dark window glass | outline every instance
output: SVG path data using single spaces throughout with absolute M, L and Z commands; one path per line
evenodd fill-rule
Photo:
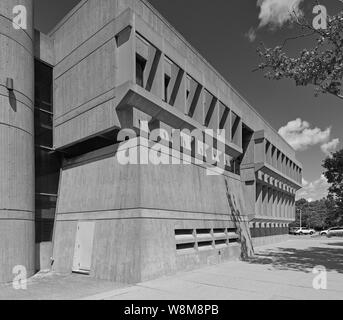
M 165 73 L 164 88 L 164 101 L 167 102 L 168 102 L 169 95 L 168 93 L 168 89 L 171 78 L 166 74 Z
M 35 218 L 36 228 L 36 242 L 51 241 L 52 237 L 56 206 L 57 195 L 58 191 L 59 175 L 61 164 L 59 154 L 53 151 L 53 111 L 52 86 L 53 68 L 37 60 L 35 62 L 35 146 L 35 172 L 36 214 Z
M 136 82 L 139 86 L 144 87 L 144 72 L 146 65 L 146 61 L 144 58 L 137 54 L 136 57 Z

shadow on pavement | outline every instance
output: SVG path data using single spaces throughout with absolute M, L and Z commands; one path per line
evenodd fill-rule
M 343 248 L 343 242 L 336 242 L 334 243 L 327 243 L 327 245 L 334 246 L 342 246 Z
M 343 273 L 343 248 L 333 248 L 311 247 L 306 249 L 284 248 L 279 248 L 272 250 L 265 250 L 264 252 L 256 253 L 254 257 L 250 258 L 247 262 L 253 264 L 269 264 L 273 267 L 279 270 L 295 270 L 310 273 L 314 267 L 320 265 L 325 267 L 327 271 L 335 271 L 339 273 Z M 343 246 L 343 243 L 330 243 L 330 245 Z

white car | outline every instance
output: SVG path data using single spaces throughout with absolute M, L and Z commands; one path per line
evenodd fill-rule
M 329 238 L 332 237 L 336 236 L 338 237 L 342 237 L 343 235 L 343 227 L 334 227 L 329 229 L 326 236 Z
M 302 227 L 300 228 L 298 228 L 295 232 L 296 235 L 313 235 L 316 231 L 313 229 Z
M 321 236 L 326 236 L 328 233 L 329 229 L 325 229 L 327 230 L 322 230 L 320 233 Z

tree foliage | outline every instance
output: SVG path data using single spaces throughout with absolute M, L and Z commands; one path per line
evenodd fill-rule
M 343 10 L 336 15 L 328 17 L 326 30 L 316 29 L 302 17 L 298 17 L 294 12 L 294 20 L 304 33 L 294 38 L 286 39 L 282 46 L 278 46 L 274 48 L 266 48 L 263 44 L 257 51 L 262 61 L 258 68 L 263 71 L 266 78 L 275 80 L 286 79 L 294 80 L 297 86 L 315 85 L 315 95 L 317 96 L 321 93 L 329 93 L 339 98 L 343 99 L 342 79 L 343 79 Z M 315 42 L 311 49 L 303 49 L 297 57 L 289 57 L 284 50 L 285 45 L 288 40 L 313 36 Z
M 341 210 L 343 216 L 343 149 L 334 153 L 324 161 L 323 166 L 326 170 L 324 174 L 328 181 L 331 185 L 329 189 L 329 197 L 336 202 L 337 206 Z
M 302 221 L 301 225 L 304 227 L 309 227 L 313 228 L 317 230 L 321 230 L 329 228 L 340 224 L 340 220 L 341 218 L 336 209 L 336 205 L 334 201 L 328 198 L 327 199 L 323 198 L 323 199 L 313 202 L 309 202 L 305 199 L 301 199 L 296 202 L 296 220 L 291 225 L 292 227 L 296 227 L 300 226 L 300 209 L 302 213 L 301 216 Z
M 296 200 L 296 207 L 297 211 L 296 216 L 296 221 L 290 225 L 293 226 L 300 226 L 300 209 L 302 213 L 302 226 L 311 227 L 320 230 L 335 226 L 343 225 L 343 149 L 334 153 L 323 161 L 323 166 L 326 170 L 324 174 L 329 184 L 331 184 L 328 197 L 318 201 L 309 202 L 305 199 Z

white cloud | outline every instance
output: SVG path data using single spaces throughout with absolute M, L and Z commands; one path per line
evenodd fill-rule
M 306 181 L 303 177 L 302 179 L 302 185 L 304 188 L 307 184 L 308 186 L 308 181 Z
M 323 144 L 327 143 L 330 138 L 331 128 L 327 128 L 326 130 L 322 130 L 319 128 L 310 128 L 310 124 L 306 121 L 302 121 L 299 117 L 298 119 L 291 121 L 285 126 L 279 129 L 279 134 L 296 150 L 306 150 L 309 146 L 313 146 L 319 144 Z
M 336 151 L 337 148 L 340 142 L 340 140 L 338 139 L 334 139 L 331 141 L 326 143 L 321 146 L 321 149 L 326 155 L 331 156 L 331 153 L 335 151 Z
M 282 27 L 286 22 L 292 21 L 293 17 L 292 15 L 293 11 L 298 17 L 304 14 L 300 8 L 300 4 L 305 0 L 257 0 L 257 6 L 260 7 L 260 12 L 259 17 L 260 21 L 259 28 L 269 25 L 273 29 L 278 27 Z
M 256 32 L 254 28 L 252 26 L 247 33 L 245 35 L 249 40 L 250 42 L 254 42 L 256 38 Z
M 314 201 L 327 197 L 328 193 L 328 189 L 330 185 L 324 175 L 321 175 L 319 179 L 314 181 L 310 183 L 305 184 L 305 186 L 303 182 L 303 188 L 297 192 L 297 199 L 299 199 L 303 198 L 311 202 Z

